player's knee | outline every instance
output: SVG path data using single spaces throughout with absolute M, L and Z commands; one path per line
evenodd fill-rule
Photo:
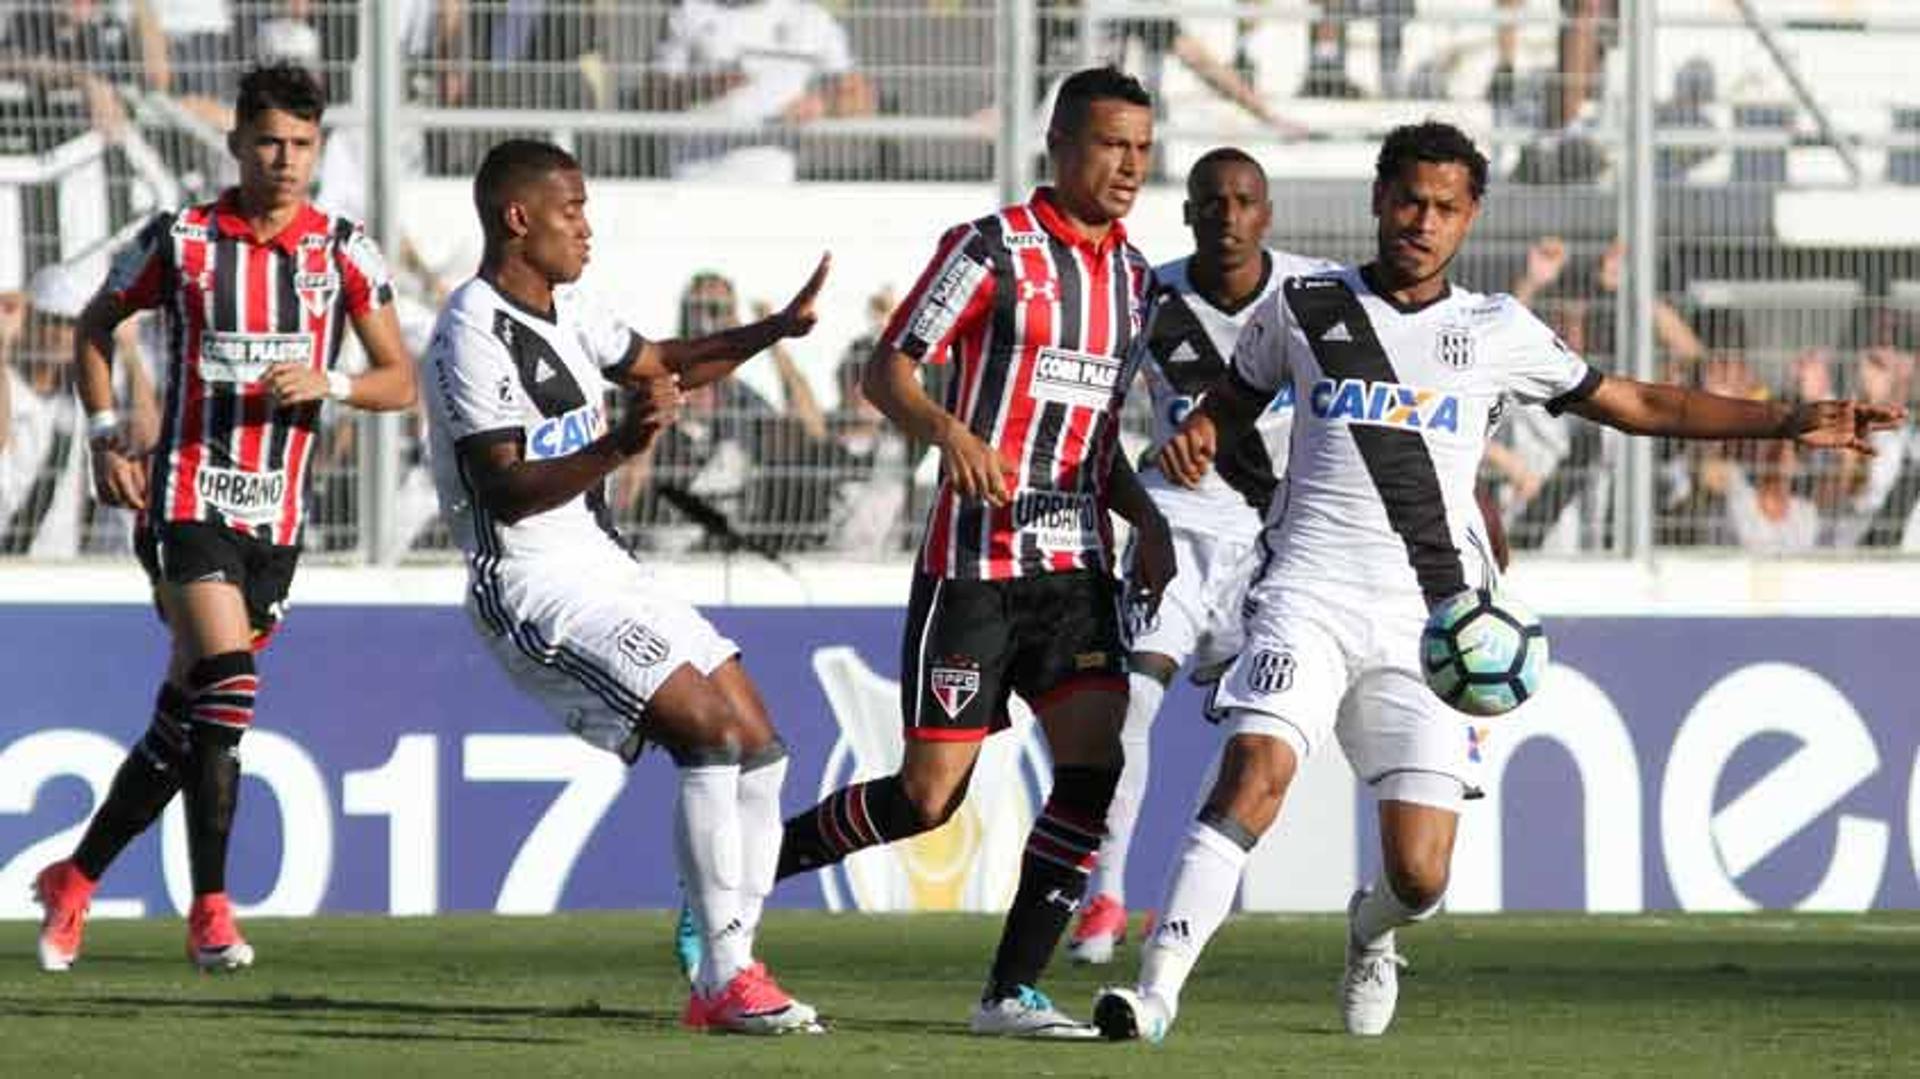
M 1295 763 L 1290 748 L 1276 738 L 1239 736 L 1230 742 L 1213 802 L 1223 808 L 1231 808 L 1242 821 L 1267 821 L 1277 814 L 1294 775 Z
M 675 702 L 671 710 L 655 715 L 653 737 L 668 749 L 676 763 L 683 767 L 701 765 L 738 763 L 747 751 L 745 727 L 738 712 L 724 695 L 716 692 L 690 694 L 688 699 Z
M 190 743 L 185 719 L 190 701 L 187 693 L 170 682 L 162 687 L 151 723 L 135 747 L 135 751 L 159 770 L 176 774 L 183 772 L 190 754 Z
M 236 650 L 207 656 L 194 663 L 187 674 L 187 701 L 185 719 L 193 728 L 208 727 L 230 731 L 234 742 L 251 724 L 259 684 L 253 655 L 250 651 Z
M 925 775 L 909 771 L 901 775 L 901 788 L 922 830 L 930 830 L 946 823 L 957 811 L 967 792 L 967 773 L 956 777 L 943 774 Z
M 1447 859 L 1436 852 L 1404 852 L 1386 859 L 1385 872 L 1388 884 L 1402 903 L 1411 909 L 1422 910 L 1436 906 L 1444 896 L 1449 882 L 1449 868 Z

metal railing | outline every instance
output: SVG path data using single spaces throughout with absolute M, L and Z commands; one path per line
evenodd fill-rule
M 1920 325 L 1920 123 L 1920 99 L 1905 71 L 1920 50 L 1920 17 L 1896 0 L 1351 0 L 1167 3 L 934 0 L 778 5 L 559 0 L 532 6 L 496 0 L 319 0 L 270 7 L 234 4 L 226 28 L 166 24 L 99 31 L 80 49 L 66 3 L 17 3 L 0 34 L 0 237 L 0 290 L 22 329 L 0 332 L 21 424 L 39 426 L 0 453 L 47 455 L 0 471 L 0 547 L 11 553 L 84 554 L 122 549 L 125 520 L 82 505 L 73 543 L 36 542 L 73 470 L 57 436 L 73 430 L 56 310 L 33 301 L 35 274 L 58 262 L 97 278 L 100 243 L 156 208 L 213 193 L 228 178 L 222 109 L 248 57 L 295 56 L 326 76 L 335 142 L 368 148 L 333 181 L 394 251 L 409 240 L 401 208 L 458 188 L 494 138 L 532 132 L 571 147 L 599 190 L 626 207 L 720 191 L 832 207 L 835 185 L 860 185 L 860 202 L 821 217 L 822 243 L 858 244 L 862 209 L 958 191 L 952 216 L 923 222 L 925 238 L 1037 180 L 1046 95 L 1060 74 L 1087 63 L 1116 62 L 1143 76 L 1158 98 L 1156 184 L 1174 191 L 1195 158 L 1222 142 L 1248 148 L 1271 172 L 1277 246 L 1355 261 L 1370 253 L 1366 187 L 1378 138 L 1395 124 L 1432 115 L 1462 123 L 1491 154 L 1497 175 L 1484 215 L 1455 270 L 1471 288 L 1519 292 L 1574 345 L 1607 370 L 1781 399 L 1840 392 L 1911 403 Z M 1896 551 L 1920 543 L 1920 459 L 1910 430 L 1887 435 L 1873 460 L 1630 441 L 1529 413 L 1506 426 L 1485 470 L 1519 548 L 1566 554 L 1637 557 L 1655 549 Z M 616 477 L 614 502 L 637 545 L 666 553 L 747 541 L 782 557 L 895 553 L 912 547 L 933 470 L 921 455 L 879 433 L 837 374 L 871 320 L 842 310 L 805 344 L 804 373 L 824 407 L 759 374 L 759 401 L 726 400 L 640 475 Z M 355 561 L 447 557 L 420 471 L 418 420 L 347 419 L 320 452 L 310 549 Z M 713 257 L 678 239 L 660 261 L 751 280 L 753 225 L 703 218 Z M 836 296 L 864 297 L 905 286 L 925 250 L 898 244 L 868 266 L 842 258 Z M 403 290 L 421 312 L 467 268 L 459 246 L 404 263 Z M 686 491 L 730 514 L 737 538 L 703 534 L 660 490 Z M 658 243 L 659 222 L 629 213 L 595 222 L 618 246 Z M 648 278 L 652 331 L 671 333 L 683 280 Z M 1178 226 L 1141 221 L 1156 260 L 1185 252 Z M 146 41 L 164 42 L 166 64 L 140 53 Z

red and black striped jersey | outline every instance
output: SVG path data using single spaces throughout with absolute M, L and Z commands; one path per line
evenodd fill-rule
M 106 288 L 128 309 L 160 308 L 168 331 L 159 438 L 149 462 L 149 519 L 222 523 L 276 545 L 298 544 L 303 526 L 309 463 L 320 414 L 319 403 L 276 408 L 262 377 L 275 364 L 296 363 L 324 371 L 333 367 L 350 319 L 392 301 L 392 287 L 380 249 L 357 222 L 306 205 L 277 236 L 258 240 L 238 210 L 235 190 L 212 202 L 157 216 L 115 257 Z
M 921 571 L 940 577 L 994 580 L 1078 569 L 1111 570 L 1112 535 L 1108 514 L 1108 473 L 1117 444 L 1120 409 L 1132 377 L 1131 344 L 1143 325 L 1153 271 L 1118 221 L 1098 243 L 1079 234 L 1058 208 L 1051 189 L 1042 187 L 1028 201 L 950 230 L 884 333 L 886 346 L 926 363 L 956 362 L 944 400 L 946 409 L 1017 469 L 1005 507 L 959 498 L 944 481 L 933 504 L 920 556 Z

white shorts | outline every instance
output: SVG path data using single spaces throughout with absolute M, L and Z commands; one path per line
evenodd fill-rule
M 1257 585 L 1250 596 L 1245 648 L 1214 691 L 1210 709 L 1227 720 L 1228 733 L 1261 733 L 1287 740 L 1303 759 L 1335 736 L 1359 779 L 1377 789 L 1389 777 L 1406 773 L 1429 773 L 1456 779 L 1465 797 L 1477 797 L 1484 732 L 1472 718 L 1447 706 L 1426 687 L 1417 652 L 1427 610 L 1421 598 L 1385 596 L 1357 588 L 1278 581 L 1269 576 Z
M 1151 622 L 1133 622 L 1130 607 L 1131 652 L 1163 654 L 1182 666 L 1192 660 L 1197 678 L 1237 656 L 1242 642 L 1242 605 L 1263 557 L 1258 536 L 1226 538 L 1176 525 L 1171 531 L 1177 569 Z
M 479 631 L 516 685 L 545 704 L 576 736 L 632 762 L 643 748 L 642 723 L 648 700 L 680 666 L 687 665 L 706 676 L 738 654 L 739 648 L 687 603 L 665 594 L 640 565 L 623 556 L 560 561 L 552 559 L 504 561 L 488 573 L 471 573 L 467 608 Z

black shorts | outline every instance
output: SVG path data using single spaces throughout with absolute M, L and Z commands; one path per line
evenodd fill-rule
M 1110 577 L 1087 570 L 995 581 L 944 579 L 916 573 L 902 643 L 901 698 L 907 738 L 943 741 L 975 741 L 1009 725 L 1008 696 L 1015 691 L 1037 712 L 1051 701 L 1085 688 L 1126 692 L 1125 653 L 1117 583 Z
M 300 547 L 275 545 L 222 525 L 199 522 L 150 522 L 135 531 L 135 551 L 152 584 L 178 585 L 207 581 L 224 581 L 239 586 L 257 643 L 272 632 L 282 615 L 300 552 Z

